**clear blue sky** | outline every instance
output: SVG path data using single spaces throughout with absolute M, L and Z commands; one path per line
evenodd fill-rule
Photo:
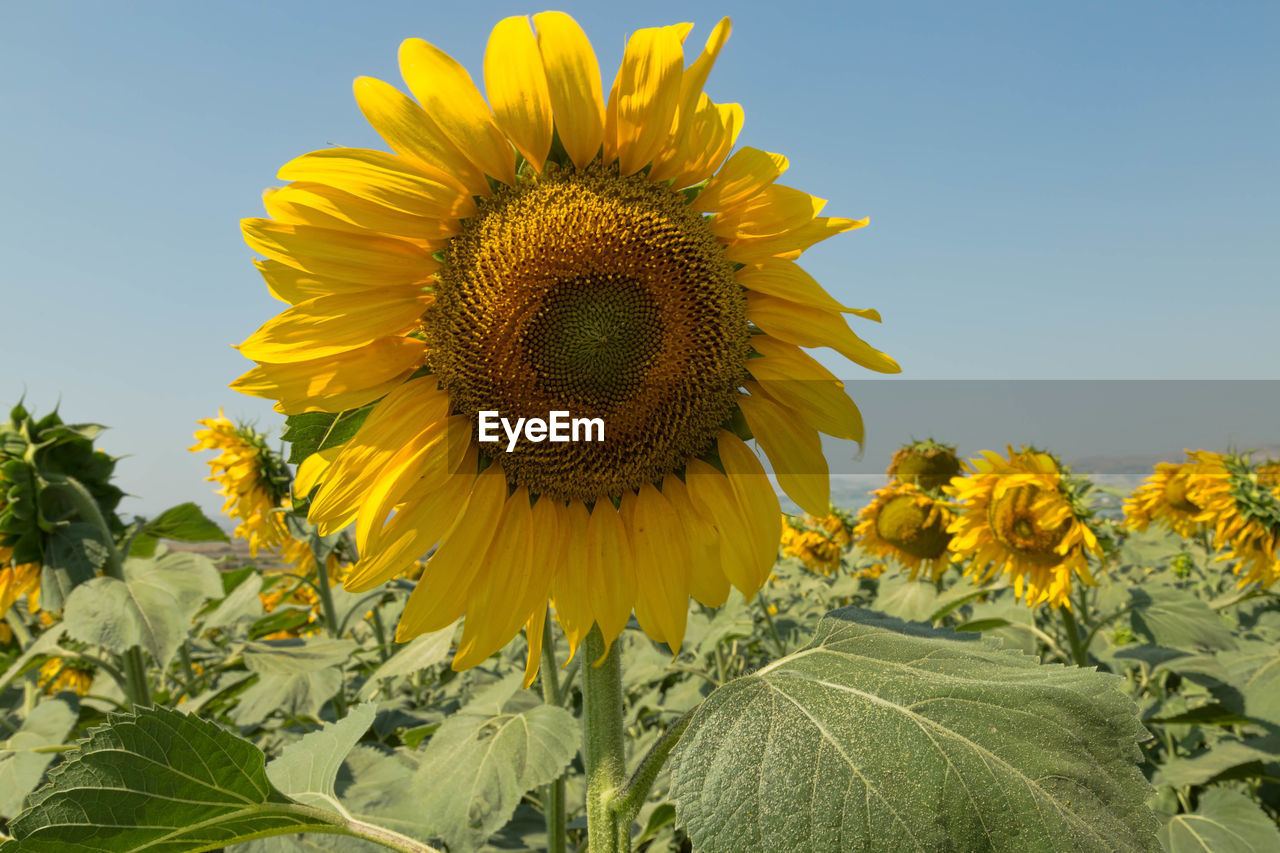
M 1264 2 L 736 3 L 566 4 L 595 44 L 608 86 L 630 30 L 691 19 L 697 44 L 721 15 L 732 15 L 735 31 L 707 86 L 714 100 L 742 102 L 748 119 L 739 143 L 786 153 L 793 164 L 786 181 L 829 199 L 828 213 L 871 218 L 871 227 L 824 244 L 807 256 L 807 266 L 845 303 L 880 308 L 885 325 L 858 329 L 901 361 L 906 378 L 1277 378 L 1280 374 L 1280 147 L 1280 3 Z M 73 3 L 44 1 L 0 6 L 0 273 L 4 310 L 0 404 L 23 395 L 42 412 L 61 398 L 64 417 L 113 425 L 100 446 L 128 457 L 118 468 L 129 511 L 150 512 L 189 498 L 214 509 L 201 458 L 185 452 L 195 420 L 219 409 L 276 428 L 269 406 L 225 388 L 247 365 L 231 347 L 276 312 L 239 236 L 238 219 L 260 213 L 259 195 L 286 159 L 331 144 L 382 147 L 353 104 L 350 81 L 365 74 L 399 83 L 394 57 L 401 38 L 423 36 L 458 57 L 477 77 L 488 30 L 502 16 L 541 10 L 507 3 L 349 2 Z M 829 353 L 840 375 L 857 375 Z

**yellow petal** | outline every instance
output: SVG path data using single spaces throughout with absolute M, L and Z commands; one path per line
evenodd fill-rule
M 793 231 L 809 223 L 820 213 L 826 202 L 797 189 L 777 184 L 770 184 L 736 206 L 716 215 L 711 224 L 711 231 L 725 242 Z
M 482 171 L 467 158 L 417 103 L 390 84 L 373 78 L 361 77 L 354 82 L 354 93 L 360 110 L 372 127 L 396 153 L 410 160 L 434 179 L 443 183 L 456 182 L 473 195 L 490 195 L 490 188 Z
M 514 16 L 502 20 L 493 29 L 486 50 L 484 62 L 485 85 L 496 123 L 535 170 L 542 171 L 552 141 L 553 121 L 551 98 L 541 56 L 536 39 L 525 16 Z
M 699 103 L 704 96 L 702 90 L 713 65 L 730 34 L 730 20 L 724 17 L 713 30 L 702 53 L 682 74 L 679 100 L 669 137 L 656 153 L 650 178 L 655 181 L 664 181 L 686 170 L 702 151 L 702 140 L 697 137 L 694 131 Z
M 275 364 L 315 360 L 361 348 L 383 337 L 400 335 L 416 326 L 421 314 L 434 298 L 415 289 L 385 288 L 354 293 L 317 297 L 289 308 L 266 323 L 240 345 L 241 353 L 251 359 Z
M 605 141 L 605 159 L 617 157 L 621 175 L 630 175 L 649 164 L 668 137 L 679 101 L 683 64 L 682 36 L 675 27 L 638 29 L 629 39 L 606 113 L 606 128 L 614 118 L 616 137 Z
M 459 508 L 456 520 L 427 564 L 405 608 L 396 632 L 397 642 L 403 642 L 420 634 L 443 628 L 457 620 L 465 610 L 472 587 L 478 575 L 487 569 L 483 561 L 489 541 L 494 537 L 496 524 L 505 509 L 507 488 L 505 475 L 499 465 L 491 464 L 477 477 L 465 506 Z
M 825 346 L 834 349 L 852 361 L 877 372 L 898 373 L 902 369 L 892 358 L 870 346 L 853 332 L 839 314 L 793 303 L 758 293 L 747 293 L 747 318 L 769 335 L 786 342 L 809 348 Z
M 830 509 L 829 471 L 818 433 L 801 422 L 786 410 L 766 398 L 743 395 L 737 401 L 753 434 L 768 457 L 780 485 L 804 511 L 818 518 L 826 517 Z
M 253 261 L 263 277 L 272 296 L 282 302 L 295 305 L 319 296 L 366 291 L 372 288 L 368 285 L 317 276 L 271 259 Z
M 738 283 L 749 290 L 828 311 L 858 313 L 855 309 L 850 309 L 838 302 L 811 276 L 792 261 L 780 260 L 770 260 L 760 266 L 748 267 L 738 271 L 735 277 Z
M 429 241 L 428 245 L 420 247 L 435 251 L 443 248 L 448 238 L 458 233 L 461 224 L 454 220 L 439 220 L 402 214 L 349 195 L 326 185 L 303 182 L 294 182 L 284 187 L 267 189 L 263 194 L 264 207 L 270 217 L 281 223 L 312 226 L 360 233 L 373 232 L 407 238 L 416 241 Z
M 284 180 L 326 184 L 368 202 L 408 215 L 442 219 L 470 217 L 476 212 L 474 199 L 460 183 L 434 170 L 429 172 L 417 167 L 408 159 L 381 151 L 353 148 L 328 148 L 305 154 L 290 161 L 280 168 L 277 176 Z
M 543 642 L 543 633 L 547 612 L 547 603 L 545 598 L 527 621 L 525 630 L 528 647 L 527 659 L 523 682 L 523 686 L 526 690 L 531 686 L 539 671 L 541 654 Z
M 357 510 L 376 481 L 382 468 L 404 444 L 413 441 L 444 419 L 449 404 L 447 393 L 437 388 L 435 377 L 424 377 L 401 385 L 375 406 L 354 437 L 345 444 L 310 507 L 309 518 L 326 535 L 341 528 Z
M 715 104 L 703 93 L 694 117 L 693 127 L 679 143 L 682 147 L 681 166 L 671 178 L 674 188 L 688 187 L 706 180 L 719 168 L 732 149 L 743 125 L 744 115 L 741 106 L 737 104 Z
M 286 415 L 314 411 L 338 412 L 361 406 L 381 396 L 421 365 L 425 346 L 423 342 L 408 337 L 386 337 L 354 350 L 323 358 L 282 364 L 262 364 L 230 384 L 232 389 L 253 396 L 279 400 Z
M 306 498 L 319 483 L 325 474 L 341 451 L 341 444 L 311 453 L 297 468 L 293 484 L 293 498 L 300 500 Z
M 575 655 L 578 647 L 585 638 L 595 621 L 588 593 L 587 543 L 590 513 L 580 501 L 571 501 L 568 505 L 564 522 L 565 554 L 553 578 L 552 595 L 554 599 L 556 618 L 564 631 L 570 647 L 570 660 Z
M 254 251 L 285 264 L 319 276 L 366 284 L 370 286 L 419 283 L 427 280 L 441 266 L 430 253 L 408 241 L 387 236 L 300 225 L 293 225 L 260 218 L 242 220 L 242 230 L 246 242 Z
M 756 558 L 756 566 L 759 572 L 758 585 L 751 595 L 763 584 L 772 568 L 781 534 L 781 515 L 776 494 L 759 461 L 749 447 L 733 434 L 722 430 L 718 442 L 718 451 L 728 479 L 747 525 L 746 534 L 751 537 Z
M 689 603 L 690 565 L 690 550 L 682 522 L 669 500 L 651 484 L 645 482 L 637 493 L 627 492 L 623 498 L 624 504 L 634 500 L 633 521 L 629 531 L 634 548 L 637 585 L 635 611 L 638 622 L 648 635 L 656 640 L 667 643 L 674 653 L 678 653 L 683 640 Z
M 771 184 L 787 170 L 790 161 L 784 156 L 745 146 L 733 154 L 716 174 L 709 179 L 706 185 L 690 205 L 693 210 L 700 212 L 714 212 L 735 207 L 760 190 Z
M 588 583 L 587 592 L 593 613 L 607 645 L 617 638 L 629 620 L 635 600 L 637 581 L 632 547 L 622 520 L 610 501 L 602 498 L 592 509 L 587 538 L 587 563 Z
M 375 531 L 371 537 L 370 546 L 344 580 L 344 587 L 350 592 L 361 592 L 385 582 L 408 568 L 444 536 L 466 506 L 475 478 L 477 454 L 473 446 L 464 458 L 457 472 L 428 488 L 415 488 L 407 495 L 404 503 L 381 530 Z
M 466 70 L 458 62 L 435 46 L 420 39 L 407 39 L 401 44 L 399 54 L 400 70 L 410 90 L 423 107 L 426 113 L 448 139 L 483 172 L 509 185 L 515 184 L 514 154 L 506 138 L 495 123 L 488 106 Z
M 562 12 L 544 12 L 534 15 L 538 44 L 545 71 L 556 130 L 567 154 L 579 169 L 585 168 L 600 150 L 604 132 L 604 108 L 600 73 L 597 59 L 585 34 L 573 18 Z
M 806 250 L 817 243 L 848 230 L 864 227 L 870 223 L 868 219 L 858 220 L 830 217 L 817 217 L 807 224 L 791 231 L 764 237 L 738 240 L 726 250 L 726 256 L 731 260 L 748 265 L 763 263 L 772 258 L 795 260 Z
M 861 443 L 864 437 L 863 420 L 857 407 L 844 390 L 843 383 L 811 357 L 796 347 L 764 335 L 753 335 L 750 343 L 762 357 L 749 359 L 748 368 L 758 383 L 743 383 L 750 394 L 761 392 L 789 408 L 803 421 L 818 430 L 832 436 Z
M 689 547 L 690 559 L 690 594 L 703 605 L 714 608 L 724 604 L 729 594 L 730 585 L 722 570 L 719 541 L 716 529 L 694 506 L 689 496 L 687 487 L 678 476 L 670 475 L 663 479 L 662 493 L 670 502 L 683 525 Z
M 775 554 L 767 554 L 767 565 L 763 566 L 759 549 L 754 547 L 752 538 L 745 534 L 747 523 L 728 478 L 708 464 L 698 459 L 691 459 L 686 467 L 686 486 L 690 500 L 702 519 L 711 527 L 718 545 L 721 573 L 749 599 L 759 589 L 761 573 L 766 573 L 772 567 Z

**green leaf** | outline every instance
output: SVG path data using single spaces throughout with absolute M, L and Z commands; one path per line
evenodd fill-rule
M 99 577 L 77 587 L 67 601 L 64 617 L 67 634 L 74 639 L 101 646 L 115 653 L 122 653 L 135 646 L 144 647 L 162 668 L 167 665 L 186 636 L 192 619 L 206 600 L 223 597 L 218 572 L 207 558 L 194 553 L 169 553 L 156 560 L 130 558 L 124 562 L 124 581 L 109 577 Z
M 202 631 L 208 631 L 229 626 L 244 620 L 254 621 L 262 617 L 264 609 L 259 595 L 263 582 L 262 576 L 255 571 L 248 575 L 233 589 L 229 592 L 212 612 L 205 616 L 202 622 Z
M 1205 601 L 1184 590 L 1154 584 L 1149 586 L 1130 589 L 1131 619 L 1134 632 L 1156 645 L 1177 648 L 1231 649 L 1237 645 L 1233 633 L 1220 615 L 1211 609 Z
M 88 523 L 76 522 L 56 526 L 49 537 L 45 560 L 42 568 L 41 591 L 41 603 L 44 608 L 53 611 L 61 610 L 74 588 L 93 579 L 98 571 L 108 560 L 108 546 L 102 542 L 102 534 L 96 526 Z
M 445 658 L 451 646 L 455 628 L 451 626 L 439 631 L 419 636 L 402 647 L 372 673 L 359 692 L 359 698 L 363 701 L 376 695 L 383 680 L 404 676 L 409 676 L 423 669 L 434 666 Z
M 290 443 L 291 449 L 288 461 L 292 464 L 300 464 L 313 453 L 343 444 L 354 436 L 372 409 L 371 404 L 360 408 L 348 410 L 338 414 L 319 412 L 314 412 L 288 416 L 286 420 L 286 428 L 282 436 L 283 440 Z
M 443 839 L 453 853 L 474 850 L 510 819 L 525 792 L 556 779 L 578 751 L 581 734 L 573 715 L 561 708 L 538 704 L 519 711 L 494 715 L 469 713 L 470 705 L 443 723 L 428 744 L 405 800 L 431 829 L 433 834 Z
M 266 766 L 267 777 L 278 789 L 298 802 L 329 810 L 341 814 L 344 810 L 337 800 L 335 784 L 340 767 L 348 754 L 373 723 L 377 708 L 371 704 L 363 704 L 351 709 L 346 717 L 312 732 L 285 748 L 280 756 Z
M 1036 659 L 983 640 L 848 608 L 829 613 L 806 648 L 715 690 L 699 708 L 677 747 L 672 789 L 679 820 L 698 851 L 893 849 L 931 850 L 1154 851 L 1157 822 L 1145 802 L 1153 791 L 1137 769 L 1140 741 L 1148 738 L 1117 678 L 1086 669 L 1039 665 Z
M 357 645 L 349 641 L 322 639 L 283 639 L 249 643 L 244 652 L 244 663 L 248 669 L 258 675 L 258 681 L 244 692 L 232 714 L 233 721 L 242 726 L 259 724 L 277 711 L 287 716 L 316 718 L 325 703 L 335 695 L 342 686 L 342 673 L 339 666 L 351 657 Z
M 23 798 L 40 782 L 45 770 L 56 756 L 54 752 L 36 752 L 32 750 L 63 743 L 78 717 L 78 709 L 60 699 L 48 699 L 32 709 L 18 730 L 6 741 L 0 744 L 0 816 L 14 817 L 21 810 Z
M 158 853 L 192 853 L 219 848 L 233 842 L 282 832 L 333 831 L 338 820 L 324 812 L 291 802 L 271 785 L 264 769 L 265 757 L 256 746 L 206 721 L 162 708 L 147 708 L 128 714 L 109 716 L 107 725 L 97 728 L 49 774 L 49 783 L 30 796 L 27 809 L 8 824 L 14 841 L 4 846 L 5 853 L 64 853 L 74 851 L 125 851 L 144 849 Z
M 1216 787 L 1204 792 L 1194 813 L 1174 815 L 1160 830 L 1159 839 L 1167 853 L 1270 853 L 1280 849 L 1280 831 L 1272 819 L 1249 797 L 1237 791 Z
M 876 610 L 907 621 L 923 621 L 928 620 L 937 607 L 938 592 L 932 583 L 910 579 L 905 573 L 896 573 L 891 575 L 881 577 L 878 594 L 873 604 Z
M 1280 736 L 1272 735 L 1244 740 L 1224 739 L 1215 742 L 1210 748 L 1188 757 L 1173 758 L 1156 771 L 1153 782 L 1158 785 L 1168 785 L 1177 788 L 1189 785 L 1199 785 L 1224 776 L 1234 777 L 1256 775 L 1260 770 L 1262 764 L 1280 759 Z
M 226 533 L 214 522 L 205 516 L 201 509 L 194 503 L 189 502 L 170 508 L 144 526 L 142 535 L 158 539 L 166 539 L 187 542 L 229 541 Z
M 1280 727 L 1280 646 L 1260 641 L 1250 641 L 1242 644 L 1238 650 L 1219 653 L 1217 659 L 1226 669 L 1230 688 L 1221 692 L 1224 703 L 1248 717 Z

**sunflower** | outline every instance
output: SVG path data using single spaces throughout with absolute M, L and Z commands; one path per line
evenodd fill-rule
M 95 670 L 88 664 L 79 660 L 59 657 L 49 660 L 40 667 L 38 680 L 47 695 L 52 695 L 62 691 L 70 691 L 82 696 L 88 693 L 93 681 Z
M 1188 498 L 1203 510 L 1194 519 L 1213 528 L 1215 546 L 1226 552 L 1219 558 L 1237 560 L 1235 569 L 1241 588 L 1254 581 L 1267 588 L 1280 578 L 1280 466 L 1273 462 L 1257 465 L 1251 462 L 1248 454 L 1219 454 L 1207 451 L 1187 451 L 1198 464 L 1198 469 L 1188 488 Z
M 256 557 L 260 548 L 280 552 L 284 561 L 296 564 L 300 571 L 306 572 L 314 563 L 308 544 L 297 540 L 288 533 L 280 507 L 289 505 L 290 472 L 282 459 L 266 445 L 266 437 L 246 425 L 236 425 L 224 416 L 220 408 L 218 416 L 197 421 L 203 428 L 195 432 L 196 444 L 188 449 L 194 453 L 209 449 L 220 451 L 219 455 L 209 461 L 210 475 L 206 480 L 219 484 L 218 494 L 226 498 L 222 512 L 238 523 L 233 535 L 248 542 L 251 555 Z
M 1071 606 L 1069 597 L 1074 576 L 1087 585 L 1097 585 L 1088 568 L 1087 554 L 1101 554 L 1101 545 L 1088 523 L 1089 515 L 1081 498 L 1081 485 L 1067 474 L 1053 456 L 1026 447 L 1016 452 L 1009 446 L 1007 459 L 989 450 L 966 464 L 967 473 L 955 479 L 943 490 L 958 500 L 957 514 L 947 530 L 954 535 L 950 547 L 957 556 L 971 558 L 965 572 L 977 584 L 986 583 L 1001 572 L 1012 576 L 1016 596 L 1032 607 L 1047 603 L 1052 607 Z
M 915 484 L 908 482 L 895 482 L 872 493 L 875 499 L 860 511 L 854 536 L 868 552 L 879 557 L 892 557 L 908 569 L 913 581 L 923 568 L 935 582 L 941 578 L 948 565 L 948 546 L 952 538 L 947 529 L 955 517 L 945 503 Z
M 809 570 L 830 575 L 840 568 L 843 554 L 852 541 L 848 521 L 840 512 L 833 511 L 821 519 L 806 515 L 801 519 L 788 516 L 783 516 L 781 547 L 783 555 L 796 558 Z
M 938 490 L 950 482 L 952 478 L 961 473 L 961 464 L 954 445 L 941 444 L 931 439 L 915 441 L 895 451 L 887 470 L 887 475 L 893 480 L 913 484 L 926 491 Z
M 356 104 L 392 152 L 333 147 L 292 159 L 278 174 L 290 183 L 265 195 L 268 218 L 244 220 L 243 231 L 271 293 L 291 306 L 239 345 L 257 364 L 231 387 L 276 401 L 281 413 L 338 412 L 375 404 L 355 435 L 324 462 L 309 516 L 324 535 L 356 521 L 359 560 L 345 586 L 356 592 L 381 584 L 436 546 L 397 627 L 402 641 L 466 617 L 454 667 L 475 667 L 526 627 L 533 676 L 549 598 L 574 650 L 595 624 L 610 644 L 632 616 L 652 639 L 680 648 L 690 596 L 711 607 L 725 602 L 731 585 L 752 597 L 771 572 L 780 536 L 780 508 L 764 469 L 743 436 L 755 435 L 785 489 L 806 512 L 826 513 L 830 485 L 818 433 L 859 440 L 861 416 L 837 379 L 800 348 L 828 346 L 873 371 L 897 372 L 897 363 L 853 334 L 842 314 L 879 321 L 876 311 L 849 309 L 835 300 L 795 262 L 805 248 L 867 222 L 818 215 L 825 202 L 777 182 L 787 158 L 747 147 L 730 155 L 743 122 L 740 105 L 712 103 L 702 86 L 730 32 L 727 18 L 714 28 L 704 49 L 685 66 L 686 23 L 633 33 L 606 100 L 593 50 L 579 25 L 563 12 L 502 19 L 492 32 L 484 60 L 484 96 L 458 61 L 424 40 L 405 40 L 398 59 L 412 98 L 385 82 L 362 77 L 355 82 Z M 479 412 L 543 420 L 556 410 L 605 424 L 603 441 L 478 441 Z
M 1139 486 L 1124 503 L 1124 527 L 1144 532 L 1154 521 L 1184 538 L 1192 536 L 1204 528 L 1204 524 L 1196 520 L 1203 510 L 1188 498 L 1188 491 L 1196 475 L 1198 463 L 1194 460 L 1181 463 L 1160 462 L 1156 465 L 1152 475 Z

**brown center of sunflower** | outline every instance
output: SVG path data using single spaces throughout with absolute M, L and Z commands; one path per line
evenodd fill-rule
M 1169 506 L 1176 510 L 1186 513 L 1192 514 L 1200 512 L 1200 508 L 1187 497 L 1188 485 L 1187 476 L 1183 471 L 1175 474 L 1166 481 L 1164 489 L 1164 497 Z
M 935 559 L 944 554 L 952 536 L 946 531 L 947 521 L 944 514 L 930 503 L 924 504 L 911 495 L 898 495 L 889 499 L 881 508 L 876 517 L 876 532 L 881 538 L 900 550 L 919 559 Z
M 660 479 L 711 447 L 718 428 L 731 413 L 749 350 L 744 296 L 728 260 L 702 217 L 690 211 L 683 196 L 642 176 L 618 177 L 616 170 L 595 164 L 584 171 L 549 169 L 480 201 L 478 211 L 449 244 L 433 308 L 425 319 L 432 364 L 456 409 L 476 422 L 480 411 L 495 411 L 514 425 L 517 418 L 547 418 L 553 410 L 604 421 L 604 441 L 534 442 L 522 438 L 506 453 L 507 441 L 482 445 L 504 468 L 510 480 L 540 494 L 590 501 Z
M 1041 497 L 1043 489 L 1037 485 L 1027 484 L 1011 488 L 988 506 L 988 520 L 994 537 L 999 543 L 1025 560 L 1036 565 L 1050 566 L 1062 563 L 1062 556 L 1055 551 L 1070 529 L 1071 519 L 1066 519 L 1056 527 L 1046 528 L 1040 522 L 1035 505 Z
M 960 462 L 954 453 L 948 449 L 939 447 L 929 448 L 911 446 L 898 449 L 892 458 L 888 470 L 888 475 L 904 482 L 912 483 L 924 490 L 936 490 L 947 484 L 960 473 Z

